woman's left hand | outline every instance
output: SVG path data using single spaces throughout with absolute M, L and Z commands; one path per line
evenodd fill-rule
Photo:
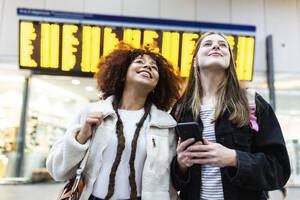
M 190 152 L 189 158 L 193 158 L 189 161 L 194 164 L 203 164 L 210 165 L 216 167 L 221 167 L 230 166 L 237 167 L 237 155 L 235 150 L 227 148 L 222 145 L 218 143 L 209 142 L 206 138 L 203 138 L 203 145 L 200 141 L 192 145 L 186 150 Z

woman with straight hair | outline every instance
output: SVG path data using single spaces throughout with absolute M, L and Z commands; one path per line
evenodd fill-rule
M 159 54 L 149 50 L 132 48 L 122 43 L 117 49 L 101 60 L 96 77 L 99 90 L 102 94 L 102 99 L 97 102 L 88 104 L 79 114 L 68 128 L 64 138 L 54 145 L 47 159 L 47 169 L 55 180 L 67 180 L 75 176 L 78 165 L 83 159 L 91 142 L 86 166 L 83 172 L 83 178 L 85 185 L 80 200 L 121 200 L 139 200 L 164 200 L 177 199 L 177 194 L 170 181 L 170 164 L 173 157 L 176 153 L 176 141 L 173 129 L 177 124 L 171 115 L 167 112 L 179 97 L 179 78 L 173 70 L 173 66 Z
M 201 137 L 203 141 L 194 142 L 194 138 L 183 140 L 179 137 L 177 148 L 177 154 L 174 158 L 171 165 L 171 176 L 176 190 L 180 191 L 181 200 L 261 200 L 266 199 L 263 191 L 278 189 L 285 185 L 290 175 L 290 165 L 284 139 L 277 119 L 270 105 L 258 94 L 253 91 L 241 88 L 237 77 L 233 58 L 228 41 L 222 33 L 210 31 L 202 35 L 197 44 L 192 63 L 188 82 L 183 96 L 173 109 L 172 113 L 179 122 L 186 122 L 195 121 L 199 123 Z

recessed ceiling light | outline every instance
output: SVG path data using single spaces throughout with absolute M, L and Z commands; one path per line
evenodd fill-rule
M 88 86 L 84 88 L 86 89 L 86 90 L 90 92 L 94 90 L 95 89 L 91 86 Z
M 72 84 L 75 85 L 79 85 L 80 83 L 80 81 L 76 79 L 74 79 L 73 81 L 72 79 Z

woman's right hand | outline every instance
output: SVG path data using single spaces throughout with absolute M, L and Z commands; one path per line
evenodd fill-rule
M 98 127 L 102 122 L 103 118 L 103 113 L 101 112 L 91 112 L 87 114 L 85 122 L 83 126 L 77 135 L 76 138 L 77 141 L 82 144 L 86 143 L 87 140 L 91 137 L 93 133 Z
M 177 146 L 177 162 L 180 173 L 180 174 L 184 175 L 188 167 L 191 167 L 193 164 L 189 161 L 191 160 L 190 156 L 190 152 L 186 150 L 188 146 L 192 144 L 194 142 L 194 138 L 191 138 L 186 140 L 182 142 L 181 138 L 179 138 Z

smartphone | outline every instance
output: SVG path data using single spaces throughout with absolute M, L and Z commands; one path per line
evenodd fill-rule
M 182 141 L 184 141 L 190 138 L 194 138 L 195 140 L 195 142 L 200 141 L 203 143 L 202 136 L 202 134 L 200 126 L 198 122 L 185 122 L 181 123 L 177 123 L 177 124 L 176 128 L 178 133 L 181 138 Z

